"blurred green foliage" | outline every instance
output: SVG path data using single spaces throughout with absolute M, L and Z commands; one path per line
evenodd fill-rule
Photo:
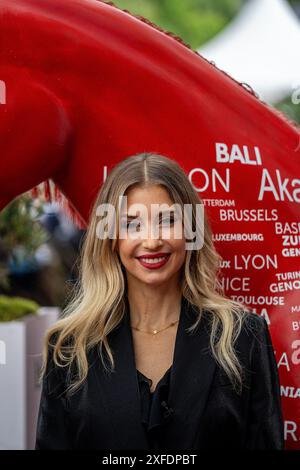
M 121 8 L 129 11 L 134 14 L 143 16 L 164 29 L 173 33 L 179 36 L 193 48 L 197 48 L 221 31 L 225 26 L 237 13 L 245 0 L 113 0 L 113 3 Z
M 18 263 L 23 261 L 34 254 L 35 251 L 39 246 L 47 241 L 49 237 L 47 233 L 38 221 L 38 217 L 43 213 L 43 208 L 42 201 L 38 199 L 33 200 L 28 192 L 16 198 L 0 212 L 0 287 L 9 287 L 8 262 L 12 259 Z
M 10 321 L 17 320 L 29 314 L 36 314 L 40 306 L 36 302 L 20 297 L 11 297 L 3 295 L 0 295 L 0 322 L 5 322 Z
M 281 111 L 286 115 L 293 121 L 294 121 L 299 124 L 300 124 L 300 103 L 297 104 L 293 103 L 292 98 L 292 90 L 291 92 L 291 96 L 289 96 L 285 99 L 276 105 L 276 108 Z M 297 95 L 297 101 L 299 100 L 300 96 L 300 89 Z
M 298 7 L 300 4 L 300 0 L 288 0 L 288 4 L 289 3 L 293 6 Z
M 225 27 L 234 17 L 248 0 L 111 0 L 115 5 L 130 12 L 135 15 L 141 15 L 164 29 L 173 33 L 180 37 L 193 48 L 196 49 L 213 37 Z M 287 0 L 295 8 L 300 8 L 300 0 Z
M 120 8 L 128 10 L 133 14 L 143 16 L 164 29 L 173 33 L 180 37 L 194 49 L 198 49 L 203 44 L 214 37 L 217 34 L 228 24 L 239 11 L 247 0 L 113 0 L 113 3 Z M 293 120 L 300 123 L 300 104 L 293 104 L 290 97 L 275 106 Z M 289 3 L 300 11 L 300 0 L 289 0 Z

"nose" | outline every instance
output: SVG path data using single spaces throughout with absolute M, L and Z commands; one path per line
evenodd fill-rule
M 151 249 L 155 249 L 163 244 L 163 242 L 161 239 L 161 234 L 159 230 L 155 236 L 155 229 L 151 237 L 151 227 L 149 223 L 148 226 L 148 231 L 145 227 L 144 236 L 142 239 L 142 246 L 145 248 Z
M 142 241 L 142 246 L 145 248 L 152 249 L 152 250 L 156 249 L 156 248 L 161 246 L 163 243 L 161 239 L 155 239 L 147 238 Z

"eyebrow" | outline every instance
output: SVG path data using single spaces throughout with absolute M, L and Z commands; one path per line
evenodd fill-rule
M 124 214 L 120 216 L 122 217 L 121 218 L 133 219 L 140 217 L 141 216 L 136 215 Z M 159 214 L 157 215 L 173 215 L 175 214 L 174 210 L 170 210 L 168 211 L 159 211 Z

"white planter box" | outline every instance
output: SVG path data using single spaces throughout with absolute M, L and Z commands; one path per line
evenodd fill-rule
M 46 330 L 57 321 L 61 309 L 54 307 L 41 307 L 36 315 L 28 315 L 18 321 L 0 322 L 0 445 L 0 449 L 11 450 L 17 449 L 21 450 L 28 449 L 34 449 L 37 417 L 41 390 L 41 386 L 38 381 L 39 374 L 42 362 L 42 353 L 43 341 Z

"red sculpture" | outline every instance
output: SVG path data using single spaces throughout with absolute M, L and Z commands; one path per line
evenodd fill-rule
M 53 183 L 54 198 L 67 198 L 69 210 L 82 228 L 87 223 L 90 208 L 107 172 L 121 159 L 143 151 L 160 153 L 178 161 L 189 175 L 192 182 L 205 202 L 215 236 L 215 243 L 224 260 L 223 271 L 227 294 L 237 297 L 267 319 L 274 342 L 281 381 L 286 428 L 287 448 L 300 448 L 300 308 L 299 287 L 300 225 L 299 221 L 300 179 L 299 175 L 300 129 L 257 98 L 254 92 L 215 67 L 179 39 L 146 21 L 99 0 L 0 0 L 0 210 L 15 197 L 45 181 L 49 197 L 50 179 Z

